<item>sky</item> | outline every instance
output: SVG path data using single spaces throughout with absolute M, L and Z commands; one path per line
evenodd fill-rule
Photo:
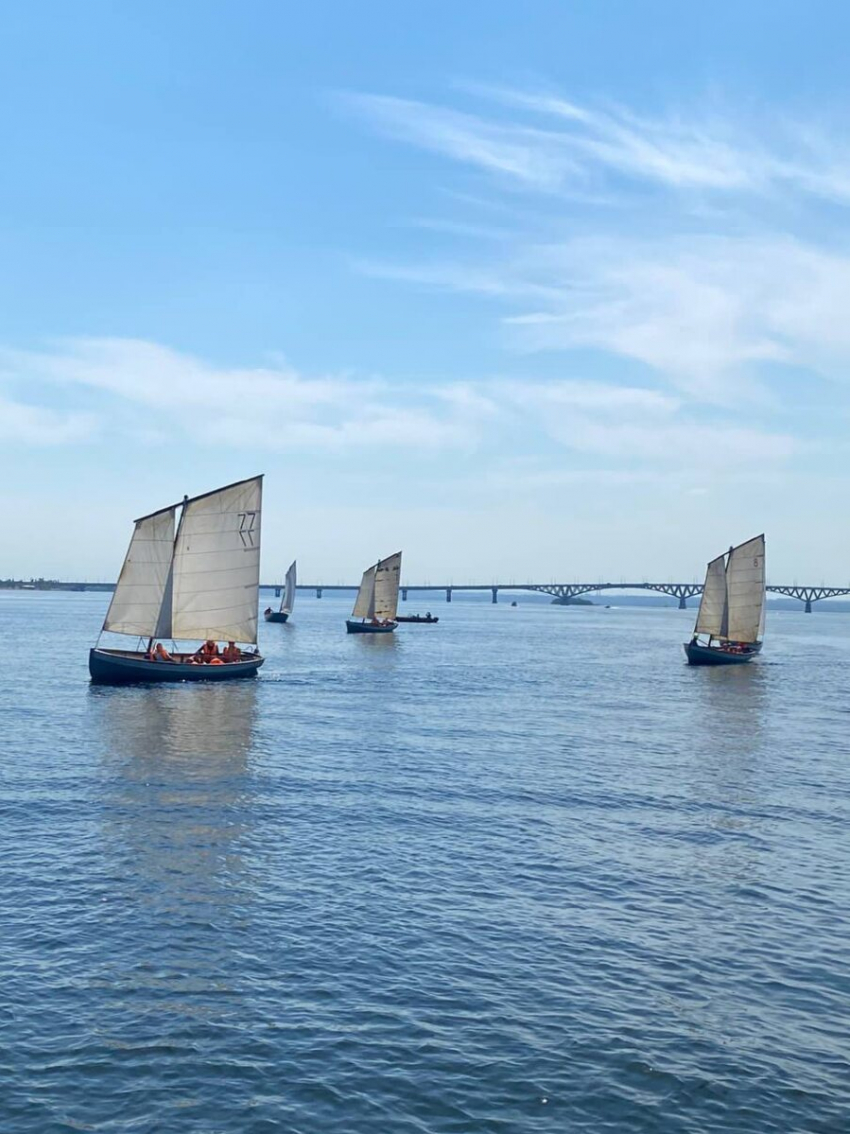
M 354 582 L 367 564 L 402 547 L 407 582 L 695 580 L 718 552 L 764 530 L 771 582 L 846 585 L 850 579 L 848 439 L 850 412 L 850 6 L 837 2 L 640 0 L 430 3 L 149 0 L 143 5 L 34 0 L 0 9 L 0 516 L 0 576 L 115 579 L 136 516 L 218 485 L 264 472 L 263 578 L 279 578 L 296 556 L 303 581 Z

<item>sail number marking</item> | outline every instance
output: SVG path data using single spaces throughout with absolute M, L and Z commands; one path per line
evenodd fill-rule
M 244 549 L 249 550 L 256 548 L 256 544 L 254 538 L 257 530 L 256 523 L 259 512 L 253 511 L 248 512 L 243 512 L 238 514 L 240 523 L 238 531 Z

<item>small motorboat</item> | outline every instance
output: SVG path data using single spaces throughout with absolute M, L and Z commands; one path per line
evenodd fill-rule
M 286 623 L 293 609 L 296 586 L 296 562 L 294 561 L 288 570 L 286 575 L 284 592 L 281 600 L 280 609 L 275 612 L 270 606 L 263 611 L 265 621 L 271 623 Z
M 434 624 L 439 621 L 439 617 L 431 615 L 429 612 L 424 615 L 419 614 L 409 615 L 396 615 L 396 622 L 401 623 L 426 624 Z
M 702 596 L 692 639 L 683 646 L 689 664 L 696 666 L 738 665 L 747 663 L 760 654 L 765 625 L 765 536 L 760 535 L 716 558 L 708 564 Z
M 385 560 L 381 560 L 364 571 L 350 620 L 345 620 L 348 634 L 391 634 L 397 627 L 397 611 L 399 595 L 400 569 L 402 553 L 398 552 Z

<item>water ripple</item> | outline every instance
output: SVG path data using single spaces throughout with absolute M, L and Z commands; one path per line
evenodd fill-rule
M 401 628 L 393 639 L 369 643 L 341 634 L 344 606 L 330 597 L 301 602 L 293 626 L 264 628 L 269 660 L 261 680 L 238 687 L 107 690 L 87 686 L 84 659 L 104 596 L 0 595 L 0 610 L 13 640 L 31 642 L 32 669 L 13 673 L 0 693 L 7 757 L 0 765 L 3 856 L 0 1032 L 0 1118 L 13 1133 L 326 1134 L 560 1134 L 564 1131 L 682 1134 L 838 1134 L 850 1107 L 848 1031 L 850 892 L 846 615 L 776 615 L 764 659 L 733 673 L 689 671 L 680 656 L 690 617 L 675 611 L 564 609 L 454 602 L 436 629 Z

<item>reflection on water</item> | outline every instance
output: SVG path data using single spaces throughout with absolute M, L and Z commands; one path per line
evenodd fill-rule
M 89 704 L 93 738 L 100 748 L 110 805 L 105 812 L 109 837 L 119 843 L 123 858 L 151 904 L 166 908 L 213 900 L 233 904 L 233 886 L 244 869 L 237 845 L 245 834 L 250 805 L 251 779 L 247 765 L 256 723 L 257 690 L 255 681 L 228 685 L 157 687 L 130 689 L 91 688 Z
M 683 783 L 689 787 L 693 803 L 693 837 L 689 843 L 694 869 L 716 877 L 742 881 L 756 877 L 761 868 L 762 834 L 765 823 L 761 789 L 769 743 L 770 672 L 760 660 L 743 666 L 691 668 L 687 670 L 691 728 L 691 767 Z
M 689 673 L 693 678 L 689 688 L 691 694 L 695 726 L 711 731 L 719 739 L 746 740 L 748 748 L 759 743 L 767 696 L 768 670 L 759 660 L 742 666 L 716 667 L 691 667 Z
M 89 691 L 95 725 L 110 752 L 143 763 L 151 759 L 157 766 L 166 763 L 174 768 L 175 774 L 205 780 L 221 774 L 228 776 L 247 755 L 255 722 L 257 690 L 254 680 L 230 684 L 204 684 L 163 687 L 114 688 L 106 686 L 91 686 Z

